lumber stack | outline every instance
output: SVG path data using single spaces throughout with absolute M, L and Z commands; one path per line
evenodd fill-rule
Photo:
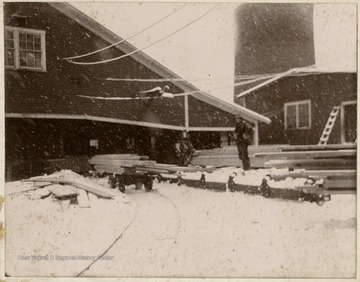
M 336 194 L 356 193 L 356 188 L 357 184 L 356 177 L 356 144 L 344 145 L 336 144 L 338 145 L 318 145 L 296 146 L 281 146 L 277 148 L 281 151 L 274 153 L 259 153 L 254 156 L 266 160 L 266 166 L 278 168 L 289 168 L 289 173 L 282 175 L 271 175 L 272 180 L 281 181 L 288 177 L 295 178 L 306 178 L 307 180 L 305 184 L 295 188 L 307 194 L 312 194 L 321 195 L 323 199 L 330 199 L 329 195 Z
M 222 148 L 207 150 L 199 150 L 194 153 L 191 165 L 196 166 L 203 166 L 226 167 L 241 167 L 242 163 L 238 156 L 238 151 L 236 146 L 228 146 Z M 255 158 L 255 154 L 259 153 L 276 152 L 281 151 L 277 148 L 280 146 L 285 146 L 283 145 L 263 145 L 257 146 L 253 145 L 248 147 L 248 151 L 251 165 L 254 168 L 264 167 L 264 160 L 259 158 Z
M 356 145 L 343 145 L 337 144 L 335 145 L 314 145 L 292 146 L 280 146 L 276 148 L 280 151 L 274 152 L 255 153 L 255 158 L 260 158 L 264 160 L 266 167 L 285 168 L 296 169 L 298 168 L 311 170 L 328 169 L 334 170 L 337 169 L 343 170 L 344 169 L 356 169 Z
M 160 164 L 155 161 L 151 160 L 146 156 L 141 156 L 134 154 L 108 154 L 106 155 L 96 155 L 89 160 L 89 163 L 99 172 L 107 173 L 124 174 L 153 174 L 157 175 L 166 174 L 174 174 L 178 172 L 186 172 L 207 171 L 212 170 L 198 167 L 184 167 L 168 164 Z

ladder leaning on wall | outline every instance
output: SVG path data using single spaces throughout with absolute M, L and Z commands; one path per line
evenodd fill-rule
M 340 110 L 340 106 L 334 106 L 331 112 L 327 122 L 324 129 L 318 145 L 326 145 L 329 139 L 329 137 L 334 125 Z

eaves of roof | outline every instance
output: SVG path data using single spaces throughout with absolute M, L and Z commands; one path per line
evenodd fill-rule
M 199 91 L 200 92 L 190 95 L 202 101 L 235 115 L 240 115 L 249 120 L 270 123 L 270 119 L 260 114 L 235 104 L 228 103 L 209 94 L 201 91 L 196 87 L 190 83 L 184 80 L 178 81 L 171 82 L 174 84 L 185 92 Z M 60 2 L 47 2 L 51 6 L 105 40 L 111 44 L 123 40 L 119 36 L 109 30 L 68 3 Z M 144 53 L 140 51 L 131 55 L 132 58 L 164 78 L 180 78 L 180 77 L 164 66 Z M 118 49 L 125 53 L 129 53 L 138 49 L 125 40 L 121 45 L 115 45 Z

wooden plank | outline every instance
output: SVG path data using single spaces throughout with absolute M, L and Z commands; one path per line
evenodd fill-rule
M 136 167 L 136 170 L 139 171 L 146 173 L 146 172 L 156 174 L 166 173 L 170 173 L 170 171 L 166 169 L 155 168 L 149 167 Z
M 225 146 L 227 147 L 220 148 L 201 150 L 196 150 L 193 155 L 193 157 L 203 156 L 207 156 L 230 155 L 238 155 L 238 150 L 236 146 Z M 281 146 L 285 146 L 284 144 L 281 144 L 277 145 L 257 145 L 259 146 L 252 145 L 248 147 L 249 156 L 250 155 L 260 152 L 268 152 L 281 151 L 276 147 Z
M 355 167 L 356 167 L 356 160 L 336 159 L 301 159 L 297 160 L 272 160 L 264 164 L 267 166 L 279 168 L 293 167 L 293 168 L 297 167 L 301 168 L 300 167 L 309 169 L 310 167 L 314 167 L 324 169 L 324 167 L 328 167 L 334 169 L 333 167 L 336 167 L 336 169 L 342 169 L 340 168 L 347 169 Z
M 115 166 L 121 167 L 122 166 L 128 166 L 126 167 L 134 166 L 138 166 L 153 165 L 157 163 L 155 161 L 143 160 L 145 161 L 131 160 L 113 160 L 109 159 L 109 160 L 100 159 L 98 160 L 89 160 L 89 163 L 95 165 Z
M 308 178 L 321 179 L 325 178 L 332 179 L 346 178 L 349 179 L 356 178 L 356 170 L 312 170 L 308 171 L 305 170 L 301 171 L 289 172 L 285 174 L 278 174 L 280 175 L 273 174 L 271 175 L 272 179 L 277 180 L 282 180 L 288 178 L 286 177 L 297 178 Z
M 304 174 L 308 174 L 310 176 L 314 175 L 318 176 L 329 177 L 338 177 L 336 176 L 344 177 L 342 176 L 349 177 L 356 177 L 357 173 L 357 171 L 353 169 L 349 170 L 319 170 L 303 171 Z
M 138 154 L 97 154 L 92 157 L 106 157 L 104 158 L 111 157 L 124 157 L 139 156 Z
M 325 179 L 323 185 L 322 183 L 322 187 L 326 189 L 333 188 L 338 188 L 343 189 L 348 188 L 352 188 L 356 189 L 357 183 L 356 179 L 349 179 L 331 180 Z
M 174 173 L 177 172 L 193 172 L 202 171 L 213 172 L 214 170 L 214 168 L 205 168 L 189 166 L 185 167 L 181 166 L 170 165 L 162 164 L 156 164 L 154 167 L 156 168 L 165 169 L 169 171 Z
M 125 168 L 118 167 L 112 166 L 98 165 L 94 165 L 95 169 L 100 172 L 113 173 L 123 174 L 125 172 Z
M 104 156 L 98 155 L 96 155 L 89 160 L 148 160 L 149 158 L 148 156 L 144 156 L 134 155 L 128 156 L 110 155 Z
M 338 150 L 330 151 L 326 150 L 320 151 L 302 151 L 286 152 L 264 153 L 256 153 L 255 156 L 256 157 L 264 158 L 262 157 L 270 158 L 274 158 L 283 157 L 295 159 L 298 158 L 320 158 L 341 157 L 355 157 L 356 155 L 356 150 L 350 149 L 348 150 Z
M 48 189 L 55 197 L 60 198 L 77 196 L 78 194 L 77 190 L 74 186 L 68 185 L 64 185 L 56 184 L 48 187 Z
M 329 145 L 293 145 L 283 146 L 279 146 L 278 149 L 282 151 L 300 151 L 319 150 L 333 150 L 352 149 L 356 149 L 357 145 L 355 144 L 331 144 Z
M 91 206 L 90 201 L 88 197 L 88 195 L 86 191 L 81 189 L 77 189 L 78 194 L 77 199 L 78 203 L 81 208 L 90 208 Z

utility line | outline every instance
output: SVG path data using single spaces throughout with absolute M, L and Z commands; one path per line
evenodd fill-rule
M 82 95 L 76 95 L 79 97 L 91 99 L 106 100 L 143 100 L 147 99 L 170 98 L 174 98 L 193 94 L 198 93 L 202 93 L 206 94 L 210 91 L 232 88 L 236 86 L 239 86 L 270 78 L 270 79 L 255 86 L 244 92 L 251 91 L 280 78 L 288 75 L 295 71 L 299 71 L 309 68 L 313 66 L 308 66 L 302 68 L 292 69 L 286 72 L 281 73 L 271 76 L 264 77 L 255 79 L 248 81 L 241 82 L 230 85 L 220 87 L 207 90 L 207 92 L 200 90 L 185 92 L 176 94 L 168 93 L 164 93 L 164 96 L 146 97 L 98 97 Z M 239 97 L 242 93 L 239 94 L 235 96 Z
M 166 16 L 157 21 L 144 29 L 133 35 L 125 39 L 123 39 L 108 46 L 98 50 L 80 55 L 76 56 L 68 57 L 62 59 L 66 60 L 71 60 L 80 58 L 92 55 L 97 53 L 108 49 L 116 45 L 118 45 L 128 40 L 133 38 L 149 29 L 159 23 L 166 19 L 172 15 L 176 13 L 185 7 L 188 3 L 185 3 L 184 5 L 177 9 L 172 12 Z
M 196 19 L 187 24 L 173 32 L 166 36 L 140 49 L 138 49 L 124 55 L 110 59 L 101 61 L 87 62 L 76 62 L 71 60 L 67 60 L 69 63 L 81 65 L 93 65 L 111 62 L 117 60 L 130 56 L 136 53 L 146 49 L 168 38 L 173 35 L 189 26 L 194 23 L 198 21 L 204 17 L 218 6 L 221 4 L 217 4 L 202 15 Z
M 161 78 L 157 79 L 147 78 L 148 79 L 142 78 L 110 78 L 112 77 L 104 79 L 100 79 L 101 81 L 105 80 L 108 81 L 131 82 L 170 82 L 185 81 L 189 81 L 189 79 L 179 78 Z M 260 80 L 274 77 L 281 73 L 276 73 L 272 74 L 267 74 L 254 76 L 252 79 L 250 76 L 245 78 L 239 77 L 235 77 L 235 79 L 245 80 L 244 81 L 238 82 L 233 85 L 233 86 L 237 86 L 254 82 Z M 293 77 L 323 74 L 327 72 L 323 72 L 313 71 L 315 72 L 294 73 L 286 75 L 286 77 Z M 215 80 L 221 80 L 225 78 L 218 77 L 214 78 L 210 78 L 206 77 L 207 78 L 194 78 L 194 81 Z

